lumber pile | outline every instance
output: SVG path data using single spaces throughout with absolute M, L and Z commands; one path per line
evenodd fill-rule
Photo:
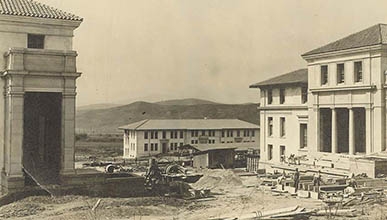
M 253 220 L 257 219 L 261 220 L 278 219 L 299 219 L 303 218 L 308 217 L 314 212 L 312 211 L 308 211 L 304 208 L 299 206 L 294 206 L 290 207 L 278 209 L 265 211 L 257 211 L 253 213 L 250 213 L 239 216 L 226 217 L 222 217 L 210 218 L 207 220 Z

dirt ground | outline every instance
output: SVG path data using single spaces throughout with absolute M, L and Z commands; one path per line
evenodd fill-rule
M 270 192 L 264 191 L 258 187 L 259 180 L 256 176 L 240 177 L 229 170 L 202 170 L 204 174 L 203 179 L 192 185 L 196 188 L 210 188 L 215 195 L 215 200 L 198 202 L 173 198 L 157 197 L 135 198 L 101 198 L 101 203 L 95 211 L 90 211 L 99 198 L 95 198 L 80 196 L 67 196 L 52 198 L 43 196 L 31 197 L 25 199 L 2 207 L 0 207 L 0 218 L 25 219 L 64 219 L 68 220 L 73 219 L 140 219 L 144 220 L 151 219 L 183 219 L 187 220 L 196 219 L 206 219 L 210 217 L 231 216 L 235 216 L 256 211 L 268 210 L 298 205 L 310 209 L 322 207 L 322 202 L 316 200 L 293 198 L 289 196 L 272 196 Z
M 189 201 L 181 199 L 161 197 L 127 198 L 96 198 L 81 196 L 65 196 L 52 198 L 45 196 L 30 197 L 14 203 L 0 207 L 0 219 L 62 219 L 66 220 L 79 219 L 132 219 L 145 220 L 162 219 L 169 220 L 182 219 L 187 220 L 202 219 L 206 219 L 210 217 L 234 217 L 244 214 L 253 212 L 287 207 L 291 207 L 297 205 L 310 209 L 321 208 L 324 204 L 318 200 L 294 198 L 288 195 L 274 196 L 269 191 L 265 191 L 258 187 L 260 181 L 256 176 L 241 177 L 229 170 L 202 170 L 204 177 L 192 186 L 198 189 L 203 188 L 210 188 L 215 195 L 214 200 L 208 201 Z M 354 218 L 355 219 L 387 219 L 387 207 L 384 205 L 374 205 L 366 207 L 362 207 L 363 216 Z M 101 199 L 100 204 L 96 210 L 92 212 L 92 208 L 98 200 Z M 313 217 L 310 219 L 326 219 L 326 217 Z

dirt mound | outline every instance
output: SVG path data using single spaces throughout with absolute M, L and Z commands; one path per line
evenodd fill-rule
M 193 188 L 198 189 L 204 188 L 213 189 L 222 189 L 235 187 L 240 186 L 242 185 L 242 181 L 239 176 L 238 176 L 230 170 L 204 170 L 203 173 L 203 177 L 197 182 L 192 185 Z
M 38 204 L 32 203 L 15 203 L 13 204 L 7 205 L 0 208 L 0 219 L 7 218 L 23 217 L 37 214 L 38 213 L 42 212 L 46 209 Z

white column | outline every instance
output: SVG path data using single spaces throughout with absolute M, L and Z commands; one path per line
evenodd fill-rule
M 349 143 L 349 155 L 354 155 L 355 153 L 355 143 L 354 139 L 355 135 L 354 118 L 354 112 L 353 108 L 349 108 Z
M 337 140 L 337 121 L 336 110 L 335 108 L 331 108 L 332 114 L 332 119 L 331 126 L 332 124 L 331 132 L 331 152 L 334 153 L 338 153 Z

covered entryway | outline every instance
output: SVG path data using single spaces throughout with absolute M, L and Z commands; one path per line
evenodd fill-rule
M 320 119 L 319 123 L 320 133 L 320 152 L 343 153 L 352 155 L 356 153 L 366 153 L 366 113 L 365 108 L 357 108 L 353 107 L 351 108 L 320 108 Z
M 47 184 L 54 184 L 59 182 L 59 175 L 61 167 L 61 149 L 62 115 L 62 93 L 36 92 L 26 92 L 24 95 L 24 106 L 23 147 L 23 167 L 36 179 L 42 183 Z M 26 184 L 30 184 L 33 183 L 30 178 L 26 174 Z

